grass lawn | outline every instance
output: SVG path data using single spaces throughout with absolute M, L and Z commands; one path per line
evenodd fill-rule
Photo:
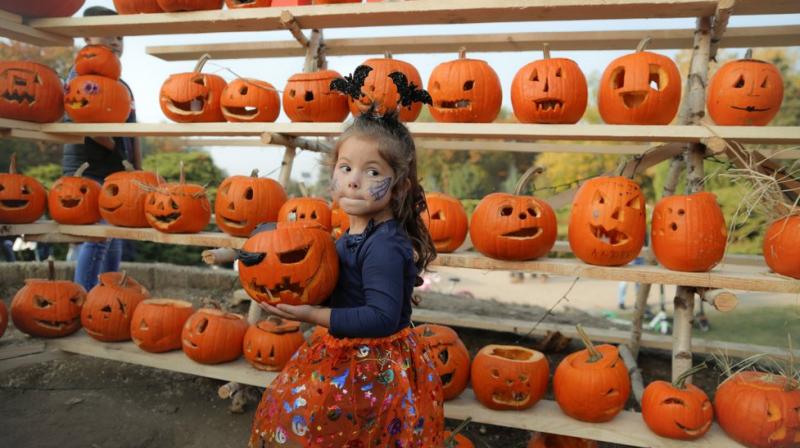
M 792 345 L 796 351 L 800 346 L 800 307 L 796 306 L 772 307 L 759 308 L 750 306 L 736 309 L 727 313 L 720 313 L 712 309 L 708 311 L 708 315 L 711 328 L 708 332 L 693 331 L 693 336 L 702 338 L 785 348 L 787 347 L 787 334 L 792 334 Z

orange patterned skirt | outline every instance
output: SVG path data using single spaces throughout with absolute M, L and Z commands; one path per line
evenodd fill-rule
M 300 348 L 276 379 L 266 389 L 256 412 L 249 446 L 253 448 L 270 447 L 300 447 L 339 448 L 384 447 L 401 448 L 442 446 L 444 423 L 442 384 L 429 353 L 410 329 L 406 328 L 386 338 L 340 339 L 326 333 Z

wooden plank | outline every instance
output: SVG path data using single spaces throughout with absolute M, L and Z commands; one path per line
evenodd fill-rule
M 37 29 L 23 23 L 20 17 L 3 11 L 0 15 L 0 37 L 40 46 L 73 46 L 73 38 L 55 33 Z
M 41 129 L 41 124 L 17 120 L 13 120 L 4 118 L 0 118 L 0 129 L 7 129 L 24 130 L 37 131 Z
M 0 361 L 2 361 L 19 357 L 26 356 L 43 352 L 45 349 L 45 342 L 37 340 L 33 340 L 28 343 L 10 346 L 0 347 Z
M 46 234 L 56 232 L 58 228 L 58 224 L 52 221 L 40 221 L 29 224 L 0 224 L 0 236 L 21 235 L 35 235 Z
M 151 228 L 126 228 L 107 225 L 97 224 L 95 225 L 58 225 L 58 232 L 67 235 L 87 237 L 117 238 L 162 243 L 195 246 L 240 248 L 247 239 L 234 237 L 223 233 L 207 232 L 202 232 L 194 234 L 171 234 L 163 233 Z
M 758 255 L 726 254 L 725 259 L 719 264 L 724 265 L 753 266 L 765 268 L 765 262 L 763 256 Z M 565 240 L 556 241 L 551 253 L 572 253 L 569 242 Z M 644 247 L 639 255 L 647 259 L 655 257 L 650 247 Z
M 45 133 L 40 131 L 24 129 L 0 129 L 0 138 L 44 141 L 65 144 L 71 143 L 78 144 L 84 144 L 84 137 L 76 135 L 62 135 Z

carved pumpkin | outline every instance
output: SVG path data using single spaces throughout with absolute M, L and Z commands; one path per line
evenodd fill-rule
M 31 223 L 39 219 L 45 211 L 47 200 L 47 193 L 45 189 L 35 178 L 16 173 L 16 154 L 12 154 L 8 174 L 0 174 L 0 223 L 13 224 L 24 224 Z
M 620 176 L 603 176 L 588 180 L 583 184 L 575 195 L 569 221 L 568 236 L 570 246 L 574 254 L 586 263 L 604 266 L 620 266 L 628 263 L 637 257 L 643 246 L 646 231 L 645 200 L 640 188 L 634 181 Z
M 261 232 L 251 237 L 244 243 L 242 250 L 250 255 L 251 262 L 239 261 L 239 276 L 242 286 L 251 298 L 259 302 L 264 302 L 272 304 L 283 303 L 295 305 L 306 304 L 315 305 L 320 303 L 329 296 L 336 284 L 339 271 L 338 258 L 333 241 L 329 233 L 318 226 L 311 227 L 306 223 L 288 223 L 280 222 L 275 230 Z
M 712 78 L 708 87 L 707 106 L 709 114 L 717 125 L 765 126 L 779 113 L 782 102 L 784 91 L 783 79 L 779 70 L 772 64 L 764 61 L 752 59 L 749 50 L 746 59 L 731 61 L 721 67 Z
M 363 96 L 357 100 L 348 97 L 350 112 L 356 117 L 368 110 L 373 103 L 378 103 L 377 111 L 381 114 L 396 110 L 400 100 L 400 96 L 394 83 L 388 75 L 394 72 L 399 72 L 405 75 L 409 83 L 414 83 L 416 87 L 422 88 L 422 80 L 420 74 L 414 66 L 404 61 L 393 59 L 392 54 L 387 52 L 384 58 L 369 59 L 360 64 L 372 68 L 365 80 L 361 90 Z M 402 106 L 399 112 L 400 121 L 408 122 L 416 120 L 422 109 L 422 102 L 415 102 L 408 106 Z
M 449 431 L 444 431 L 443 435 L 444 443 L 444 448 L 474 448 L 474 444 L 465 436 L 462 434 L 453 434 Z
M 494 345 L 489 345 L 484 347 L 476 354 L 471 367 L 471 376 L 472 386 L 477 400 L 487 408 L 497 410 L 505 410 L 509 409 L 520 410 L 532 407 L 543 397 L 547 389 L 550 369 L 546 357 L 538 351 L 518 346 Z
M 715 194 L 707 192 L 699 192 L 691 195 L 676 195 L 662 198 L 655 206 L 652 219 L 652 246 L 655 256 L 662 265 L 671 270 L 694 272 L 707 272 L 723 259 L 727 238 L 727 229 L 722 211 L 717 203 Z
M 564 413 L 573 418 L 583 421 L 597 423 L 609 421 L 622 411 L 629 397 L 631 387 L 627 369 L 615 346 L 606 344 L 594 346 L 579 324 L 577 329 L 587 348 L 569 355 L 562 360 L 555 372 L 553 380 L 553 390 L 556 401 Z
M 131 321 L 136 308 L 139 304 L 150 296 L 149 291 L 125 273 L 113 272 L 108 272 L 98 275 L 99 283 L 88 292 L 86 301 L 81 312 L 81 322 L 87 333 L 96 340 L 107 342 L 127 341 L 131 339 Z
M 158 4 L 158 0 L 113 0 L 114 5 L 117 12 L 122 15 L 144 13 L 156 13 L 163 12 L 163 10 Z
M 427 210 L 422 212 L 422 217 L 430 233 L 436 249 L 437 253 L 447 253 L 455 251 L 463 244 L 467 233 L 467 216 L 462 204 L 457 198 L 441 193 L 426 193 Z
M 528 448 L 597 448 L 598 446 L 597 442 L 592 440 L 555 434 L 543 433 L 535 433 L 529 441 Z
M 438 122 L 464 122 L 485 123 L 492 122 L 497 116 L 501 108 L 502 96 L 502 90 L 499 79 L 495 71 L 484 60 L 467 59 L 463 48 L 459 53 L 459 59 L 440 64 L 433 69 L 428 82 L 428 90 L 432 98 L 433 104 L 429 106 L 432 117 Z
M 0 337 L 2 337 L 7 327 L 8 321 L 8 312 L 4 301 L 0 297 Z
M 599 87 L 598 108 L 601 116 L 607 124 L 665 125 L 670 123 L 677 113 L 681 98 L 681 78 L 676 64 L 668 57 L 643 50 L 648 40 L 644 40 L 639 46 L 636 52 L 616 59 L 604 70 Z
M 443 387 L 444 399 L 448 400 L 458 397 L 468 385 L 470 371 L 470 358 L 469 353 L 455 331 L 448 327 L 439 325 L 426 324 L 417 326 L 414 330 L 421 342 L 429 346 L 429 352 L 434 361 L 436 372 L 440 376 Z
M 77 123 L 122 123 L 126 122 L 130 114 L 132 102 L 128 88 L 119 81 L 106 77 L 94 75 L 86 75 L 73 78 L 68 84 L 64 98 L 64 107 L 71 120 Z
M 155 188 L 164 181 L 156 173 L 135 170 L 129 162 L 122 161 L 126 171 L 119 171 L 107 176 L 101 190 L 98 203 L 100 215 L 109 223 L 116 226 L 141 228 L 150 226 L 144 213 L 145 204 L 148 193 L 142 186 Z
M 63 84 L 56 73 L 49 67 L 38 63 L 23 61 L 0 61 L 0 117 L 17 120 L 41 123 L 53 122 L 61 119 L 64 112 L 63 98 L 64 92 Z
M 55 269 L 52 261 L 49 261 L 49 279 L 25 279 L 25 286 L 16 293 L 11 304 L 11 314 L 15 327 L 26 334 L 39 337 L 62 337 L 72 334 L 80 328 L 81 324 L 80 319 L 81 309 L 86 299 L 86 293 L 83 287 L 73 282 L 64 280 L 55 280 Z
M 693 440 L 701 437 L 710 429 L 713 419 L 713 407 L 707 395 L 703 390 L 692 384 L 687 384 L 686 380 L 692 375 L 706 367 L 702 364 L 681 374 L 674 383 L 663 381 L 653 381 L 645 388 L 642 398 L 642 416 L 646 424 L 652 431 L 660 436 L 681 440 Z
M 184 353 L 191 359 L 201 364 L 215 364 L 232 361 L 241 356 L 243 340 L 248 327 L 247 321 L 240 315 L 232 313 L 227 313 L 221 310 L 204 308 L 197 311 L 185 322 L 182 332 L 182 344 Z
M 355 3 L 361 3 L 361 0 L 312 0 L 312 4 L 316 5 L 327 4 L 334 4 Z
M 519 69 L 513 80 L 511 90 L 511 98 L 515 116 L 521 123 L 576 124 L 581 118 L 586 110 L 588 94 L 587 82 L 583 73 L 577 64 L 573 60 L 564 58 L 551 59 L 549 49 L 546 45 L 544 52 L 544 59 L 532 62 Z
M 258 177 L 258 170 L 253 170 L 250 176 L 232 176 L 225 179 L 218 189 L 215 204 L 215 219 L 218 226 L 227 233 L 234 236 L 248 237 L 259 224 L 277 221 L 278 212 L 287 199 L 285 191 L 279 183 L 271 179 Z
M 292 122 L 341 122 L 347 117 L 349 110 L 346 96 L 330 89 L 330 81 L 342 77 L 338 72 L 330 70 L 324 70 L 315 72 L 296 74 L 290 77 L 283 92 L 283 109 Z
M 170 75 L 160 88 L 159 101 L 163 113 L 171 120 L 182 123 L 199 122 L 221 122 L 225 121 L 220 104 L 222 93 L 227 84 L 223 78 L 215 74 L 202 73 L 202 69 L 208 59 L 208 55 L 204 55 L 199 61 L 192 72 Z
M 131 337 L 134 343 L 142 350 L 153 353 L 159 353 L 181 349 L 182 345 L 181 336 L 183 326 L 194 311 L 192 304 L 184 300 L 166 299 L 147 299 L 140 303 L 134 310 L 130 325 Z
M 48 194 L 48 207 L 50 216 L 57 222 L 63 224 L 81 225 L 94 224 L 101 219 L 98 202 L 101 189 L 100 185 L 93 179 L 82 177 L 83 173 L 90 165 L 86 162 L 71 176 L 63 176 L 54 183 Z
M 280 99 L 276 90 L 271 84 L 261 80 L 239 78 L 228 84 L 223 91 L 220 102 L 222 113 L 229 122 L 275 122 L 280 112 Z
M 296 352 L 305 342 L 300 327 L 299 322 L 281 319 L 271 315 L 266 319 L 259 322 L 255 325 L 251 325 L 244 336 L 243 348 L 244 356 L 251 365 L 257 369 L 269 371 L 280 371 Z
M 763 248 L 763 253 L 766 263 L 771 270 L 779 274 L 795 278 L 800 280 L 800 215 L 796 215 L 776 220 L 769 227 L 764 237 Z
M 223 0 L 157 0 L 157 2 L 163 11 L 168 12 L 193 11 L 222 9 L 223 5 Z
M 181 160 L 180 165 L 180 178 L 178 183 L 171 183 L 163 184 L 148 193 L 145 202 L 145 217 L 149 225 L 157 230 L 167 233 L 197 233 L 204 229 L 210 221 L 211 207 L 204 187 L 196 184 L 185 184 L 184 166 Z
M 332 205 L 331 212 L 331 221 L 332 233 L 335 239 L 340 238 L 349 228 L 349 217 L 343 209 L 341 209 L 335 200 Z
M 26 17 L 67 17 L 71 16 L 83 6 L 85 0 L 37 0 L 33 1 L 19 0 L 0 0 L 0 9 Z
M 285 202 L 280 208 L 278 215 L 278 222 L 293 222 L 291 221 L 317 223 L 326 230 L 330 231 L 332 227 L 331 224 L 331 209 L 326 201 L 321 198 L 307 197 L 301 198 L 292 198 Z
M 102 76 L 118 80 L 121 74 L 121 64 L 118 57 L 108 47 L 101 45 L 86 45 L 76 55 L 74 67 L 77 75 L 95 75 Z
M 784 376 L 754 371 L 743 371 L 736 374 L 726 380 L 716 391 L 714 402 L 714 412 L 721 427 L 731 438 L 749 447 L 770 448 L 782 448 L 797 447 L 800 442 L 800 393 L 796 379 L 789 380 Z
M 225 0 L 225 3 L 229 9 L 247 8 L 262 7 L 267 7 L 271 6 L 272 0 Z

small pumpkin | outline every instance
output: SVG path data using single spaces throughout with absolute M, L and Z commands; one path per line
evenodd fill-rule
M 440 64 L 433 69 L 428 82 L 428 90 L 432 98 L 433 104 L 429 106 L 430 113 L 437 122 L 458 122 L 485 123 L 492 122 L 497 116 L 500 110 L 502 101 L 502 90 L 498 76 L 486 61 L 466 58 L 466 52 L 462 47 L 458 59 Z
M 292 122 L 342 122 L 349 113 L 347 97 L 330 89 L 330 82 L 341 77 L 338 72 L 331 70 L 323 70 L 315 72 L 296 74 L 290 77 L 284 89 L 282 98 L 284 111 Z
M 82 177 L 85 170 L 89 167 L 89 163 L 85 161 L 72 176 L 63 176 L 54 183 L 48 195 L 48 207 L 51 218 L 60 224 L 84 225 L 93 224 L 101 220 L 98 202 L 101 189 L 100 185 L 92 179 Z
M 132 164 L 127 161 L 122 161 L 125 171 L 118 171 L 107 176 L 100 192 L 98 203 L 100 215 L 109 223 L 116 226 L 140 228 L 149 226 L 144 209 L 148 192 L 145 188 L 154 188 L 165 181 L 153 172 L 135 170 Z
M 341 209 L 336 201 L 334 201 L 331 207 L 331 221 L 332 233 L 335 239 L 340 238 L 343 234 L 349 230 L 349 217 L 343 209 Z
M 280 99 L 276 90 L 272 84 L 260 80 L 239 78 L 228 84 L 222 92 L 220 102 L 223 115 L 230 122 L 275 122 L 280 112 Z
M 652 219 L 652 247 L 656 258 L 662 265 L 672 270 L 692 272 L 707 272 L 719 263 L 724 255 L 727 238 L 727 228 L 723 214 L 713 193 L 705 192 L 699 192 L 689 195 L 675 195 L 662 198 L 655 206 Z
M 763 248 L 763 253 L 766 263 L 771 270 L 779 274 L 795 278 L 800 280 L 800 215 L 794 215 L 779 219 L 771 223 L 764 237 Z
M 436 371 L 442 381 L 444 400 L 450 400 L 456 398 L 466 389 L 469 380 L 470 370 L 470 357 L 467 349 L 454 330 L 446 326 L 430 324 L 415 327 L 414 331 L 423 343 L 428 345 L 430 354 L 434 361 Z
M 203 308 L 194 313 L 186 322 L 182 330 L 182 347 L 184 352 L 190 359 L 203 364 L 215 364 L 232 361 L 241 356 L 244 336 L 248 328 L 247 321 L 240 315 L 215 309 Z
M 545 43 L 544 54 L 544 59 L 532 62 L 519 69 L 513 80 L 511 90 L 511 99 L 515 116 L 522 123 L 569 124 L 577 123 L 581 118 L 586 110 L 588 99 L 588 86 L 584 75 L 579 66 L 572 59 L 560 58 L 551 59 L 549 47 Z
M 123 15 L 145 13 L 156 13 L 163 12 L 163 10 L 159 5 L 157 0 L 113 0 L 115 8 L 118 13 Z
M 227 84 L 223 78 L 214 74 L 202 73 L 202 70 L 209 57 L 206 53 L 198 62 L 192 72 L 170 75 L 160 88 L 159 101 L 161 109 L 167 118 L 179 123 L 202 122 L 221 122 L 225 121 L 220 104 L 222 93 Z
M 449 431 L 444 431 L 443 434 L 444 444 L 444 448 L 474 448 L 474 445 L 471 440 L 462 434 L 454 434 Z
M 16 0 L 0 0 L 0 9 L 29 18 L 38 17 L 70 17 L 83 6 L 85 0 L 38 0 L 34 1 Z
M 460 201 L 456 198 L 442 193 L 433 192 L 426 194 L 427 210 L 422 212 L 422 218 L 429 231 L 436 249 L 437 253 L 446 253 L 453 252 L 461 246 L 466 238 L 468 228 L 466 211 Z
M 420 74 L 414 66 L 407 62 L 395 59 L 390 52 L 386 52 L 385 57 L 365 60 L 361 65 L 366 66 L 372 69 L 364 81 L 361 91 L 363 95 L 357 100 L 348 97 L 350 111 L 355 118 L 370 108 L 374 102 L 377 106 L 376 111 L 381 114 L 396 110 L 400 101 L 400 96 L 394 83 L 388 75 L 394 72 L 399 72 L 405 75 L 409 84 L 413 83 L 417 88 L 422 88 L 422 80 Z M 400 121 L 409 122 L 416 120 L 422 109 L 422 102 L 414 102 L 407 106 L 402 106 L 399 110 Z
M 286 201 L 280 208 L 278 215 L 278 222 L 292 222 L 290 221 L 317 223 L 326 230 L 330 231 L 332 227 L 331 222 L 331 209 L 327 202 L 323 198 L 309 197 L 303 197 L 301 198 L 293 198 Z
M 528 448 L 597 448 L 598 446 L 597 442 L 592 440 L 555 434 L 543 433 L 534 433 L 529 442 Z
M 285 320 L 272 316 L 259 322 L 255 325 L 251 325 L 245 334 L 243 344 L 244 357 L 255 369 L 270 371 L 280 371 L 295 353 L 305 342 L 299 323 L 295 321 Z
M 748 51 L 744 59 L 737 60 L 728 62 L 719 69 L 712 78 L 708 87 L 707 106 L 709 114 L 717 125 L 765 126 L 779 113 L 783 98 L 784 90 L 783 80 L 780 71 L 773 64 L 752 58 L 752 52 Z
M 218 226 L 229 235 L 244 237 L 249 236 L 257 226 L 263 223 L 277 221 L 279 209 L 288 200 L 285 191 L 279 183 L 271 179 L 258 177 L 258 170 L 253 170 L 250 176 L 232 176 L 225 179 L 218 189 L 215 204 L 215 219 Z
M 31 223 L 39 219 L 44 213 L 47 202 L 47 193 L 44 187 L 35 178 L 16 173 L 16 153 L 11 156 L 8 174 L 0 174 L 0 223 L 11 224 L 24 224 Z
M 107 342 L 127 341 L 131 339 L 131 321 L 136 308 L 139 304 L 150 296 L 149 291 L 124 272 L 107 272 L 99 275 L 98 284 L 90 290 L 81 312 L 81 322 L 87 333 L 96 340 Z
M 157 0 L 158 5 L 163 11 L 168 12 L 194 11 L 209 10 L 215 10 L 222 9 L 223 5 L 223 0 Z
M 93 75 L 102 76 L 118 80 L 121 74 L 121 64 L 118 57 L 108 47 L 101 45 L 86 45 L 76 55 L 74 68 L 78 76 L 89 75 Z
M 149 225 L 157 230 L 167 233 L 197 233 L 204 229 L 210 221 L 211 207 L 204 187 L 196 184 L 189 184 L 185 183 L 184 164 L 181 160 L 179 182 L 163 184 L 148 193 L 145 202 L 145 217 Z
M 53 122 L 62 119 L 64 112 L 64 87 L 58 75 L 50 67 L 33 62 L 23 61 L 0 61 L 0 117 L 17 120 L 41 123 Z
M 663 381 L 653 381 L 645 388 L 642 398 L 642 416 L 646 424 L 652 431 L 660 436 L 680 440 L 693 440 L 701 437 L 710 429 L 713 419 L 713 407 L 707 395 L 703 390 L 692 384 L 687 384 L 686 380 L 692 375 L 705 368 L 705 364 L 701 364 L 680 375 L 674 383 Z
M 168 299 L 158 298 L 160 299 L 148 299 L 141 302 L 135 309 L 132 316 L 130 327 L 131 337 L 134 343 L 142 350 L 153 353 L 160 353 L 181 349 L 182 345 L 181 336 L 183 326 L 194 311 L 192 304 L 184 300 Z
M 609 421 L 622 411 L 629 397 L 631 386 L 627 368 L 616 347 L 606 344 L 594 346 L 582 327 L 578 325 L 578 332 L 587 348 L 569 355 L 562 360 L 555 372 L 553 380 L 553 390 L 556 401 L 565 414 L 578 420 L 596 423 Z
M 257 7 L 268 7 L 272 5 L 272 0 L 225 0 L 226 6 L 230 9 L 252 8 Z
M 473 390 L 478 401 L 487 408 L 497 410 L 520 410 L 532 407 L 543 397 L 547 389 L 550 369 L 547 359 L 541 352 L 518 346 L 493 345 L 486 345 L 474 357 L 471 368 L 471 378 Z
M 25 284 L 15 295 L 11 304 L 11 316 L 15 326 L 19 330 L 32 336 L 43 337 L 61 337 L 69 335 L 78 330 L 81 325 L 80 316 L 82 307 L 86 299 L 86 292 L 83 287 L 76 283 L 64 280 L 55 280 L 55 273 L 54 262 L 49 260 L 49 280 L 39 279 L 26 279 Z
M 64 98 L 64 108 L 72 121 L 79 123 L 122 123 L 126 122 L 130 114 L 132 103 L 131 96 L 128 88 L 119 81 L 102 76 L 92 75 L 74 77 L 67 86 Z
M 8 312 L 4 301 L 0 297 L 0 337 L 2 337 L 7 327 L 8 321 Z

